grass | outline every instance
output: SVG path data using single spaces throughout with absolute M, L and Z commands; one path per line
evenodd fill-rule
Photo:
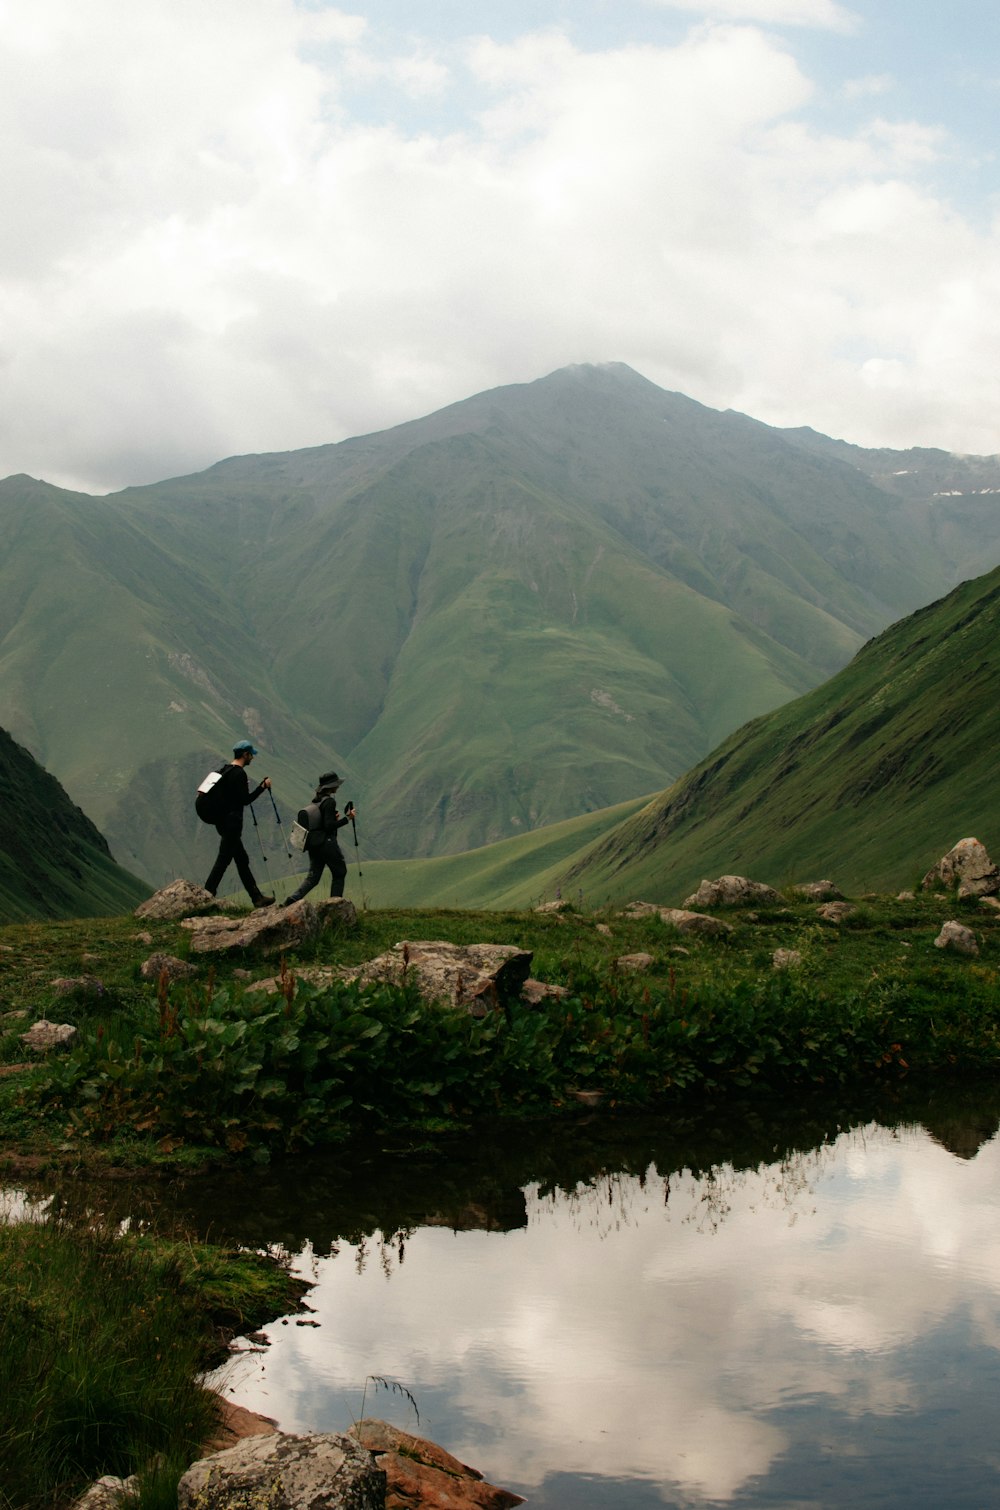
M 947 897 L 864 898 L 841 926 L 821 921 L 814 905 L 790 896 L 768 909 L 726 915 L 732 931 L 720 938 L 681 936 L 654 915 L 632 918 L 611 909 L 563 913 L 385 910 L 360 913 L 357 929 L 327 935 L 300 960 L 289 959 L 286 987 L 277 997 L 248 992 L 241 974 L 274 975 L 277 964 L 232 959 L 207 968 L 192 982 L 160 989 L 139 979 L 138 964 L 153 948 L 183 955 L 189 936 L 173 923 L 152 926 L 153 944 L 138 943 L 132 919 L 13 927 L 0 931 L 0 996 L 6 1009 L 29 1014 L 0 1023 L 0 1062 L 14 1071 L 0 1077 L 0 1146 L 13 1156 L 135 1165 L 273 1156 L 389 1125 L 433 1131 L 461 1126 L 477 1117 L 554 1115 L 575 1105 L 579 1091 L 596 1090 L 609 1108 L 672 1106 L 687 1096 L 739 1094 L 758 1084 L 769 1093 L 903 1076 L 991 1074 L 1000 1063 L 997 1003 L 1000 921 L 994 911 Z M 481 1021 L 421 1004 L 412 988 L 295 985 L 295 970 L 305 964 L 357 965 L 407 938 L 514 944 L 533 952 L 532 973 L 568 993 L 532 1008 L 515 1001 Z M 74 1023 L 81 1035 L 71 1052 L 24 1067 L 23 1023 L 38 1016 Z M 981 942 L 976 959 L 943 952 L 934 943 L 946 916 L 968 922 Z M 83 973 L 100 978 L 101 991 L 54 995 L 52 978 Z M 797 951 L 798 963 L 787 972 L 773 969 L 778 948 Z M 642 952 L 650 961 L 637 975 L 618 964 L 620 957 Z
M 294 1306 L 301 1289 L 280 1263 L 262 1256 L 122 1232 L 92 1215 L 83 1221 L 27 1220 L 0 1225 L 0 1454 L 3 1469 L 0 1503 L 4 1510 L 58 1510 L 100 1476 L 140 1477 L 137 1510 L 162 1510 L 176 1503 L 177 1480 L 216 1430 L 216 1401 L 197 1381 L 201 1371 L 220 1360 L 220 1338 L 237 1327 L 247 1330 Z

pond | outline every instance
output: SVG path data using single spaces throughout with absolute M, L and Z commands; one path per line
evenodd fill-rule
M 979 1093 L 872 1110 L 628 1120 L 601 1114 L 568 1123 L 480 1133 L 427 1148 L 357 1149 L 252 1176 L 179 1188 L 170 1196 L 178 1215 L 212 1235 L 285 1248 L 311 1283 L 308 1312 L 267 1327 L 268 1345 L 239 1353 L 217 1381 L 231 1399 L 274 1418 L 288 1431 L 343 1430 L 363 1412 L 429 1437 L 542 1510 L 644 1510 L 653 1506 L 970 1508 L 1000 1504 L 1000 1453 L 996 1425 L 1000 1364 L 1000 1094 Z

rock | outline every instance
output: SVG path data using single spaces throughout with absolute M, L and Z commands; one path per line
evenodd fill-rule
M 146 930 L 142 930 L 133 935 L 134 941 L 139 942 L 147 946 L 153 943 L 153 935 Z
M 183 918 L 180 925 L 192 933 L 191 952 L 197 954 L 251 952 L 266 956 L 295 951 L 313 942 L 319 934 L 320 924 L 318 912 L 308 901 L 303 900 L 290 909 L 275 905 L 260 909 L 236 918 L 222 916 Z
M 69 1024 L 57 1024 L 41 1018 L 32 1027 L 20 1036 L 22 1042 L 33 1051 L 41 1053 L 68 1048 L 78 1036 L 78 1028 Z
M 167 953 L 155 953 L 146 959 L 140 966 L 140 976 L 146 981 L 158 981 L 164 974 L 168 982 L 176 980 L 190 978 L 198 974 L 198 967 Z
M 957 884 L 957 894 L 959 898 L 995 895 L 1000 891 L 1000 873 L 980 841 L 974 838 L 966 838 L 959 841 L 924 877 L 921 883 L 921 889 L 953 889 Z
M 138 1490 L 138 1478 L 134 1476 L 124 1479 L 110 1475 L 106 1475 L 91 1485 L 74 1505 L 72 1510 L 124 1510 Z
M 633 901 L 623 909 L 622 916 L 633 918 L 637 918 L 659 913 L 661 909 L 658 905 L 642 901 Z
M 663 922 L 683 934 L 702 934 L 712 936 L 719 936 L 733 932 L 731 926 L 723 921 L 704 914 L 684 909 L 662 908 L 657 910 Z
M 761 904 L 767 905 L 783 903 L 783 898 L 775 889 L 763 883 L 750 880 L 744 877 L 727 875 L 712 881 L 703 879 L 697 891 L 683 901 L 683 908 L 697 908 L 726 906 L 737 907 Z
M 839 924 L 856 911 L 856 907 L 845 901 L 840 902 L 831 902 L 820 905 L 816 910 L 818 916 L 824 921 Z
M 793 894 L 804 899 L 819 902 L 844 900 L 843 895 L 835 885 L 829 880 L 821 880 L 813 882 L 800 883 L 790 887 Z
M 334 1433 L 300 1436 L 277 1432 L 266 1435 L 250 1435 L 227 1449 L 193 1463 L 178 1483 L 177 1510 L 384 1510 L 386 1476 L 367 1449 L 351 1436 Z
M 643 951 L 618 957 L 614 962 L 616 968 L 626 973 L 638 973 L 649 969 L 654 964 L 654 957 L 650 954 Z
M 382 981 L 394 984 L 415 983 L 421 996 L 428 1001 L 447 1001 L 453 1006 L 466 1008 L 473 1016 L 485 1016 L 489 1008 L 519 995 L 529 974 L 533 953 L 513 946 L 478 944 L 462 946 L 440 941 L 402 941 L 386 953 L 353 970 L 344 973 L 344 979 L 355 979 L 364 984 Z
M 321 932 L 337 928 L 352 928 L 357 926 L 357 912 L 355 906 L 348 898 L 328 898 L 315 904 Z
M 979 954 L 979 945 L 973 930 L 953 920 L 944 923 L 938 936 L 934 941 L 935 947 L 943 949 L 948 948 L 968 956 L 975 956 Z
M 566 899 L 557 899 L 551 901 L 545 902 L 538 905 L 533 909 L 536 913 L 560 913 L 571 909 L 572 903 Z
M 543 1001 L 549 999 L 561 999 L 570 995 L 569 989 L 560 985 L 544 982 L 530 978 L 525 981 L 520 994 L 522 1000 L 530 1005 L 538 1005 Z
M 910 890 L 903 890 L 897 894 L 896 900 L 901 901 L 915 901 L 915 893 Z
M 487 1483 L 480 1472 L 462 1463 L 437 1445 L 381 1421 L 363 1420 L 351 1428 L 349 1433 L 374 1454 L 376 1463 L 386 1474 L 386 1510 L 508 1510 L 525 1502 L 520 1496 Z
M 612 936 L 612 928 L 607 924 L 602 922 L 595 925 L 595 930 L 599 933 L 608 937 Z
M 802 956 L 799 950 L 779 948 L 772 953 L 772 969 L 777 970 L 786 970 L 798 967 L 802 964 Z
M 0 1013 L 0 1027 L 6 1026 L 12 1024 L 25 1020 L 29 1014 L 27 1009 L 14 1009 Z
M 217 910 L 221 905 L 213 895 L 202 887 L 183 879 L 176 879 L 137 907 L 133 915 L 138 918 L 146 918 L 172 921 L 196 914 Z
M 1000 911 L 1000 898 L 989 896 L 984 896 L 980 898 L 980 905 L 994 911 Z
M 98 977 L 90 975 L 73 977 L 59 977 L 51 980 L 50 987 L 58 995 L 66 995 L 76 993 L 89 997 L 99 997 L 104 994 L 105 988 L 102 980 Z

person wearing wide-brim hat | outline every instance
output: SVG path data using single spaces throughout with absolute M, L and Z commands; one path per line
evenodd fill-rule
M 284 905 L 289 906 L 300 900 L 320 882 L 324 868 L 329 869 L 331 877 L 330 897 L 336 898 L 342 897 L 347 873 L 347 864 L 337 840 L 337 831 L 357 816 L 353 804 L 348 804 L 344 816 L 339 812 L 335 796 L 342 782 L 335 771 L 320 776 L 312 802 L 319 808 L 319 825 L 310 830 L 306 845 L 310 868 L 304 881 L 286 900 Z M 300 813 L 299 821 L 303 823 L 304 813 Z
M 242 838 L 243 810 L 272 785 L 267 776 L 251 791 L 246 769 L 259 752 L 249 740 L 241 740 L 233 748 L 233 759 L 223 770 L 212 792 L 220 815 L 215 824 L 220 840 L 218 855 L 204 887 L 214 896 L 229 864 L 235 862 L 241 882 L 248 893 L 255 909 L 273 905 L 276 898 L 264 894 L 254 878 Z

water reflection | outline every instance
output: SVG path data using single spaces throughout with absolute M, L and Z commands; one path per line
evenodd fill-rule
M 270 1347 L 231 1364 L 224 1385 L 235 1400 L 277 1418 L 287 1430 L 340 1430 L 364 1410 L 422 1431 L 543 1509 L 735 1506 L 983 1507 L 1000 1502 L 994 1404 L 1000 1379 L 1000 1139 L 1000 1104 L 982 1094 L 969 1105 L 900 1106 L 860 1120 L 841 1111 L 799 1120 L 744 1113 L 734 1127 L 714 1118 L 617 1124 L 608 1119 L 427 1149 L 361 1150 L 239 1182 L 177 1186 L 167 1202 L 182 1221 L 257 1245 L 280 1243 L 314 1284 L 311 1314 L 269 1327 Z M 400 1380 L 417 1400 L 419 1424 L 403 1396 L 378 1388 L 372 1375 Z

